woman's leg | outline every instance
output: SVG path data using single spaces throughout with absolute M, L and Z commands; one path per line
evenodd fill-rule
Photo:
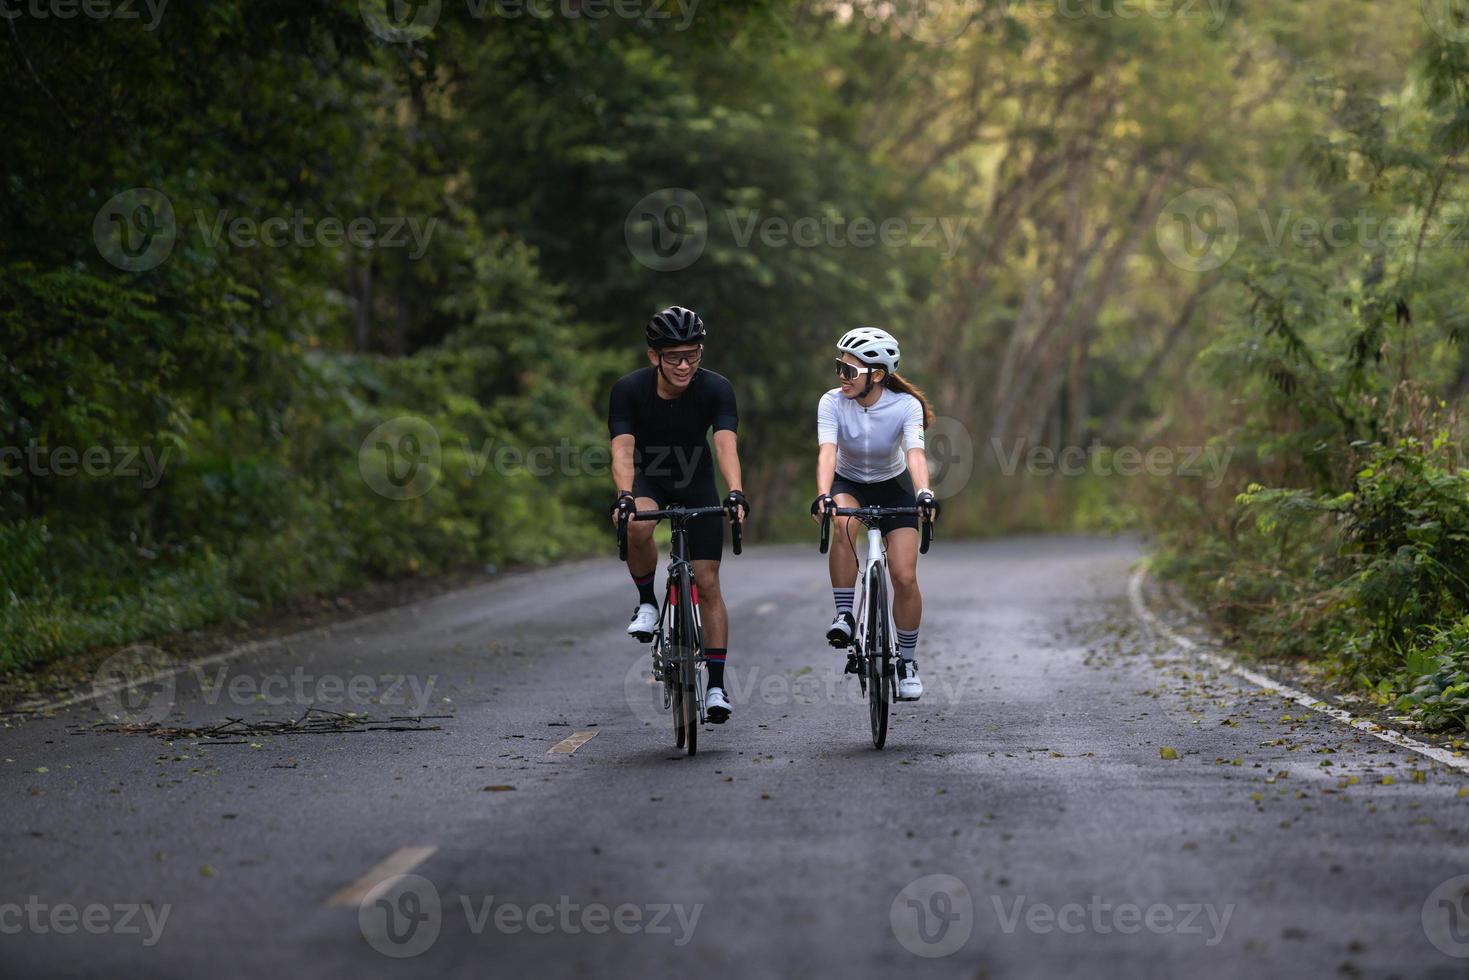
M 889 574 L 894 594 L 893 611 L 895 628 L 899 634 L 900 652 L 904 659 L 912 659 L 922 612 L 922 599 L 916 576 L 919 536 L 918 531 L 911 528 L 898 528 L 889 532 L 885 537 Z M 910 638 L 914 641 L 911 645 L 902 642 Z

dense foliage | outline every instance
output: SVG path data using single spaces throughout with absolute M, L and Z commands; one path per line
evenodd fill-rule
M 1269 651 L 1335 658 L 1339 673 L 1432 718 L 1461 719 L 1465 528 L 1457 406 L 1469 388 L 1469 363 L 1461 344 L 1469 28 L 1432 3 L 1422 17 L 1361 0 L 1187 4 L 751 0 L 716 4 L 550 5 L 542 18 L 513 5 L 332 0 L 226 0 L 165 7 L 156 21 L 22 14 L 0 27 L 6 100 L 0 227 L 0 667 L 232 617 L 286 597 L 490 562 L 537 562 L 606 548 L 603 401 L 612 378 L 639 364 L 637 329 L 651 311 L 674 301 L 699 309 L 712 328 L 707 365 L 736 380 L 747 488 L 758 503 L 756 535 L 807 534 L 813 403 L 826 386 L 830 339 L 854 323 L 883 323 L 904 339 L 904 373 L 930 393 L 941 417 L 930 442 L 949 533 L 1147 524 L 1160 534 L 1166 561 L 1230 628 Z

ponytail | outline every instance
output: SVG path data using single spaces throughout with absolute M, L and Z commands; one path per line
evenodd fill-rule
M 919 401 L 923 412 L 923 423 L 925 430 L 933 424 L 934 414 L 930 403 L 923 391 L 897 373 L 893 372 L 887 375 L 883 383 L 888 389 L 911 395 Z

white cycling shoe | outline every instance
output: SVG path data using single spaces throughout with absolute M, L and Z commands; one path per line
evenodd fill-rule
M 896 700 L 901 701 L 916 701 L 920 699 L 923 693 L 923 686 L 918 674 L 918 666 L 915 660 L 904 660 L 900 658 L 897 666 L 899 678 Z
M 706 712 L 709 723 L 721 724 L 728 720 L 731 714 L 731 707 L 722 688 L 714 687 L 708 689 L 706 696 Z
M 658 611 L 655 605 L 644 603 L 638 606 L 633 615 L 626 632 L 640 641 L 646 643 L 651 641 L 658 619 Z

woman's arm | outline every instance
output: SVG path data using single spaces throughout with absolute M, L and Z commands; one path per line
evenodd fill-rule
M 816 484 L 818 496 L 830 493 L 835 474 L 836 455 L 837 447 L 832 443 L 822 443 L 819 448 L 816 470 Z
M 907 466 L 913 481 L 915 491 L 930 489 L 930 477 L 926 457 L 925 450 L 921 448 L 913 448 L 906 451 Z

